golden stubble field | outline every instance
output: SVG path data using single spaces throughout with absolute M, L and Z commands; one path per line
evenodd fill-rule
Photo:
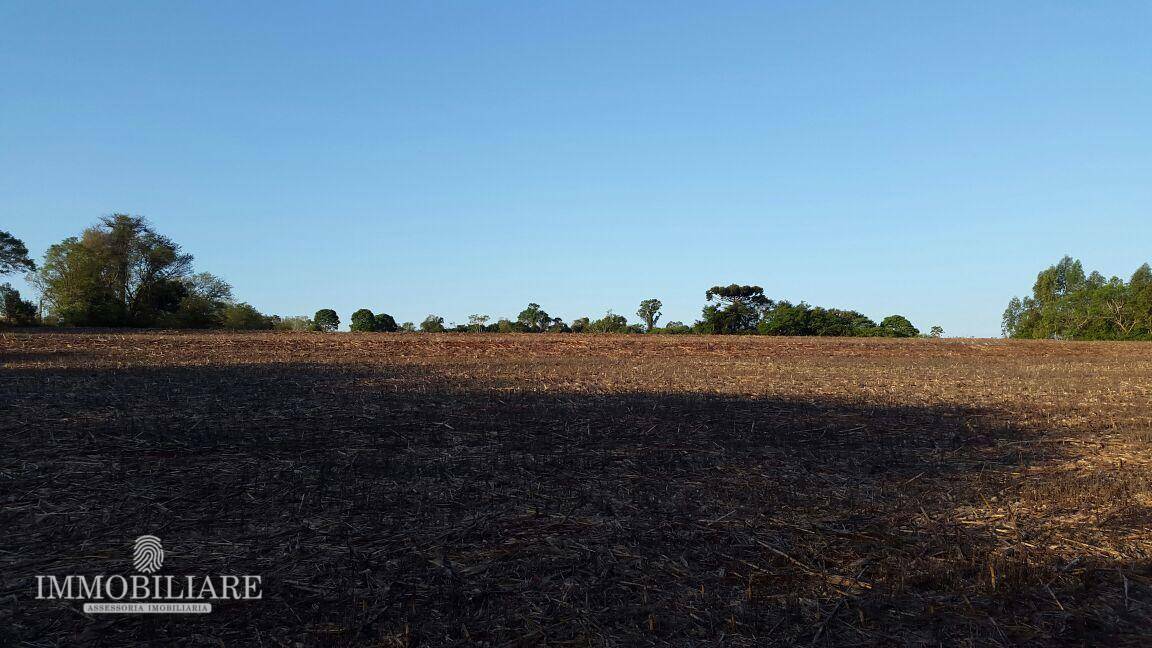
M 1120 343 L 668 336 L 64 332 L 0 332 L 0 528 L 0 643 L 126 645 L 667 645 L 1148 645 L 1152 634 L 1152 345 Z M 128 572 L 131 542 L 146 532 L 163 538 L 172 573 L 256 573 L 264 576 L 265 600 L 222 605 L 208 618 L 87 617 L 70 606 L 35 600 L 34 574 Z

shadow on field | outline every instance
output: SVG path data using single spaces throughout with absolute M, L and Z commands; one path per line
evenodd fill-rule
M 533 392 L 531 384 L 480 384 L 415 368 L 296 365 L 242 365 L 131 370 L 14 370 L 0 376 L 0 477 L 3 481 L 0 551 L 0 643 L 35 645 L 336 645 L 794 645 L 1020 645 L 1139 644 L 1148 628 L 1149 563 L 1066 559 L 1047 552 L 1045 531 L 1018 524 L 1011 505 L 1022 471 L 1056 460 L 1050 444 L 1037 444 L 995 412 L 686 394 Z M 160 536 L 168 553 L 164 574 L 261 574 L 266 590 L 262 601 L 219 603 L 211 616 L 84 616 L 77 604 L 34 600 L 34 574 L 131 574 L 131 542 L 142 533 Z M 1109 523 L 1146 526 L 1149 511 L 1135 506 L 1131 518 Z

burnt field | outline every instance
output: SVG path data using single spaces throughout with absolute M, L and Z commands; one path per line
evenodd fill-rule
M 695 645 L 1149 645 L 1152 615 L 1152 344 L 675 336 L 0 332 L 0 645 L 514 646 Z M 145 533 L 162 538 L 167 555 L 161 574 L 262 574 L 264 600 L 219 603 L 211 615 L 84 615 L 78 602 L 36 601 L 36 574 L 130 574 L 132 542 Z

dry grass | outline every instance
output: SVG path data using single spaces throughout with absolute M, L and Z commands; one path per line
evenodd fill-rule
M 629 336 L 369 335 L 58 332 L 0 334 L 0 494 L 0 644 L 51 645 L 684 645 L 1146 645 L 1152 625 L 1152 470 L 1152 344 Z M 264 602 L 223 604 L 208 618 L 83 616 L 71 606 L 32 600 L 37 573 L 126 573 L 131 540 L 144 533 L 159 535 L 170 553 L 167 573 L 260 573 L 266 581 Z

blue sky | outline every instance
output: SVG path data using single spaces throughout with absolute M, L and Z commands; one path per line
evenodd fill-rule
M 461 323 L 472 313 L 514 316 L 529 300 L 566 319 L 613 310 L 630 316 L 644 297 L 662 298 L 666 320 L 695 320 L 709 285 L 759 283 L 771 297 L 860 310 L 876 318 L 902 312 L 923 328 L 940 323 L 950 335 L 998 336 L 1000 314 L 1010 296 L 1027 292 L 1037 272 L 1067 252 L 1106 274 L 1126 276 L 1152 255 L 1152 6 L 1145 2 L 664 2 L 66 3 L 0 0 L 0 227 L 24 239 L 34 254 L 114 211 L 144 215 L 196 256 L 197 267 L 228 279 L 239 297 L 273 314 L 309 314 L 321 307 L 335 307 L 344 318 L 361 306 L 417 322 L 430 312 Z

